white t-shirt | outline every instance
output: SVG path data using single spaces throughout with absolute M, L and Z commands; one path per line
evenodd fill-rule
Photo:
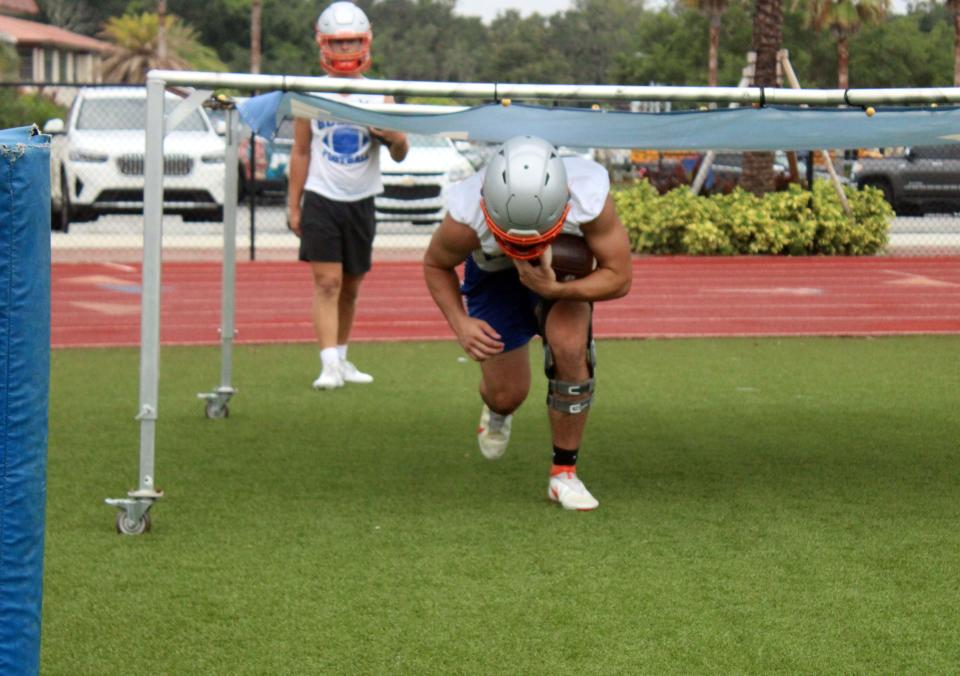
M 492 272 L 508 268 L 513 261 L 503 253 L 487 226 L 480 204 L 483 172 L 478 173 L 450 187 L 447 196 L 448 212 L 453 219 L 469 226 L 477 233 L 481 247 L 472 254 L 475 262 L 483 271 Z M 602 211 L 610 188 L 609 175 L 602 166 L 592 161 L 577 157 L 565 157 L 564 161 L 570 193 L 571 208 L 561 232 L 583 237 L 580 225 L 595 220 Z
M 305 189 L 319 194 L 329 199 L 347 202 L 360 200 L 381 193 L 383 189 L 379 162 L 380 143 L 366 127 L 338 121 L 311 120 L 312 138 L 309 166 Z M 384 95 L 363 93 L 346 95 L 325 95 L 340 102 L 368 104 L 384 102 Z

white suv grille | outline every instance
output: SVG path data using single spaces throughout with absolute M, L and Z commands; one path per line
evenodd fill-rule
M 191 174 L 193 166 L 193 159 L 186 155 L 167 155 L 164 159 L 164 174 L 167 176 L 182 176 Z M 117 164 L 119 169 L 122 174 L 132 176 L 142 176 L 144 173 L 144 158 L 143 154 L 127 154 L 117 158 Z

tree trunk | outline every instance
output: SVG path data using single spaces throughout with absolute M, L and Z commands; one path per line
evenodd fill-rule
M 721 22 L 721 16 L 718 12 L 710 15 L 709 34 L 708 78 L 708 84 L 712 87 L 717 86 L 718 82 L 718 56 Z
M 954 54 L 954 86 L 960 86 L 960 3 L 955 0 L 951 3 L 953 10 L 953 20 L 955 37 Z
M 849 67 L 848 36 L 844 33 L 840 33 L 837 37 L 838 80 L 838 88 L 846 90 L 849 86 L 849 80 L 848 73 Z
M 250 72 L 258 75 L 261 71 L 261 18 L 262 0 L 251 0 L 251 34 L 250 57 Z
M 158 0 L 157 5 L 158 22 L 157 33 L 157 49 L 156 54 L 158 63 L 161 68 L 166 68 L 167 52 L 165 29 L 167 5 L 166 0 Z
M 782 40 L 782 9 L 781 0 L 755 0 L 752 43 L 756 56 L 754 86 L 777 87 L 777 56 Z M 774 189 L 773 152 L 761 152 L 744 154 L 741 187 L 754 194 L 761 195 Z

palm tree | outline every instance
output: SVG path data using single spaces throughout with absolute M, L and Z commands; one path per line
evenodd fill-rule
M 251 0 L 251 36 L 250 59 L 250 72 L 254 74 L 260 73 L 261 69 L 261 53 L 262 49 L 261 42 L 262 4 L 261 0 Z
M 683 0 L 684 5 L 705 15 L 709 21 L 708 82 L 709 86 L 716 86 L 718 82 L 718 56 L 720 33 L 722 17 L 729 6 L 729 0 Z M 960 0 L 950 0 L 956 2 L 960 2 Z
M 753 23 L 752 48 L 756 55 L 754 78 L 754 86 L 777 87 L 777 56 L 782 40 L 783 14 L 781 0 L 755 0 Z M 773 154 L 769 152 L 744 153 L 741 187 L 757 195 L 772 191 L 774 187 Z
M 849 62 L 848 42 L 849 37 L 858 31 L 863 25 L 879 23 L 886 16 L 889 6 L 889 0 L 808 0 L 808 24 L 816 30 L 829 29 L 837 43 L 838 73 L 838 87 L 846 90 L 849 86 L 848 66 Z
M 159 15 L 154 13 L 144 13 L 139 15 L 131 14 L 109 18 L 100 36 L 113 44 L 113 48 L 103 64 L 104 79 L 109 82 L 134 83 L 143 83 L 149 70 L 154 69 L 226 71 L 226 67 L 212 49 L 200 43 L 197 31 L 173 14 L 165 14 L 162 33 L 165 56 L 161 54 L 161 36 Z

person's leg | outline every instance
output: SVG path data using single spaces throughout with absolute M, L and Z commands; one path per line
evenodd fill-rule
M 343 243 L 338 222 L 338 204 L 307 190 L 304 194 L 299 255 L 300 260 L 310 264 L 313 287 L 311 318 L 314 326 L 322 367 L 321 374 L 313 383 L 314 389 L 332 389 L 343 385 L 337 357 L 338 315 L 338 302 L 343 276 L 342 248 Z
M 481 362 L 482 376 L 479 391 L 484 404 L 478 429 L 478 444 L 483 455 L 490 460 L 498 459 L 505 453 L 509 440 L 512 423 L 512 414 L 526 398 L 530 385 L 529 350 L 526 343 L 520 347 L 495 356 Z
M 591 317 L 591 309 L 589 303 L 560 301 L 554 304 L 547 316 L 545 325 L 546 339 L 550 349 L 555 369 L 553 380 L 558 382 L 577 383 L 585 382 L 591 377 L 588 362 L 588 340 Z M 578 413 L 569 413 L 552 406 L 548 408 L 553 445 L 570 450 L 579 448 L 587 420 L 588 409 Z M 555 395 L 559 401 L 574 401 L 581 398 L 560 393 Z
M 335 348 L 338 343 L 340 328 L 339 300 L 343 283 L 342 265 L 338 263 L 318 262 L 310 262 L 313 279 L 313 301 L 312 316 L 318 345 L 321 350 L 331 347 Z
M 484 403 L 493 411 L 502 415 L 510 415 L 519 407 L 526 398 L 530 385 L 529 352 L 527 344 L 523 346 L 487 359 L 480 363 L 482 375 L 479 392 Z
M 472 258 L 467 258 L 462 288 L 469 316 L 485 321 L 499 333 L 504 346 L 504 352 L 481 362 L 482 377 L 480 385 L 480 394 L 484 404 L 477 432 L 478 444 L 483 455 L 492 460 L 500 458 L 505 452 L 509 441 L 513 412 L 524 400 L 529 390 L 530 378 L 528 342 L 538 332 L 538 323 L 534 311 L 539 298 L 520 284 L 516 270 L 512 268 L 497 272 L 486 272 L 480 269 Z
M 313 383 L 314 389 L 332 389 L 344 385 L 339 365 L 339 355 L 337 351 L 339 326 L 339 315 L 338 308 L 343 276 L 341 263 L 310 262 L 314 285 L 312 316 L 322 364 L 321 374 Z
M 337 310 L 338 321 L 337 334 L 337 345 L 344 345 L 348 344 L 353 325 L 360 286 L 364 278 L 364 274 L 354 275 L 345 273 L 342 278 L 342 283 L 339 294 Z
M 547 315 L 544 327 L 547 350 L 549 387 L 548 410 L 553 446 L 553 459 L 547 497 L 561 504 L 564 508 L 585 511 L 594 509 L 599 505 L 576 475 L 576 465 L 593 391 L 593 384 L 590 361 L 590 326 L 592 310 L 588 303 L 560 301 L 554 304 Z
M 343 204 L 343 216 L 342 235 L 344 244 L 343 253 L 343 277 L 337 307 L 339 321 L 337 335 L 337 346 L 341 362 L 341 370 L 345 383 L 372 383 L 374 379 L 371 375 L 360 371 L 354 364 L 347 359 L 348 342 L 352 331 L 360 288 L 366 273 L 371 269 L 373 241 L 376 229 L 376 217 L 373 197 L 362 200 Z

